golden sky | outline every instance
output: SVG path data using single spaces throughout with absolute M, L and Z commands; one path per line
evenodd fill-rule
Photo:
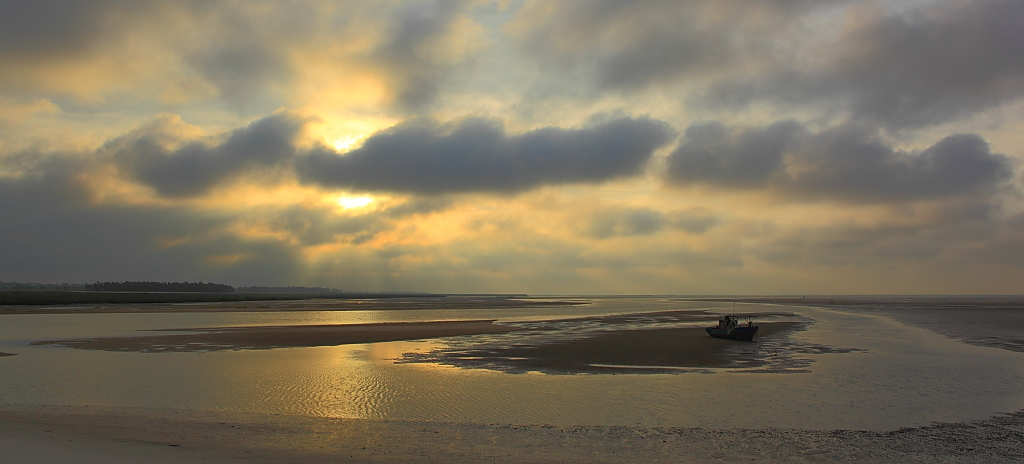
M 211 281 L 233 285 L 305 285 L 365 291 L 508 292 L 539 294 L 748 294 L 1019 293 L 1024 277 L 1024 208 L 1021 174 L 1024 157 L 1024 3 L 1015 0 L 825 1 L 773 0 L 616 1 L 226 1 L 50 0 L 0 3 L 0 281 L 53 283 L 119 280 Z

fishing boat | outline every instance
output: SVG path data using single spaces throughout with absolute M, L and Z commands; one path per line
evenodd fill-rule
M 751 341 L 758 330 L 759 326 L 753 325 L 753 318 L 748 316 L 746 325 L 741 325 L 737 317 L 730 315 L 724 315 L 719 317 L 718 326 L 704 328 L 711 337 L 742 341 Z

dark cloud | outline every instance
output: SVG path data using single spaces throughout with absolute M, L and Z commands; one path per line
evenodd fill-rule
M 233 220 L 230 214 L 196 213 L 180 206 L 101 205 L 90 202 L 91 192 L 77 177 L 86 166 L 77 157 L 51 156 L 30 175 L 0 178 L 0 213 L 4 217 L 0 233 L 0 280 L 56 282 L 89 282 L 99 280 L 151 280 L 170 281 L 193 280 L 219 281 L 234 284 L 287 281 L 295 270 L 295 251 L 287 245 L 273 241 L 241 240 L 223 232 L 226 225 Z M 211 265 L 211 258 L 236 255 L 238 262 Z
M 602 211 L 596 214 L 591 218 L 588 233 L 592 237 L 601 239 L 615 237 L 651 235 L 663 229 L 669 222 L 665 215 L 659 211 L 648 208 L 630 208 L 621 210 L 609 211 Z
M 963 134 L 947 136 L 931 146 L 917 153 L 901 153 L 861 132 L 839 129 L 820 134 L 809 141 L 804 161 L 808 162 L 807 171 L 789 174 L 794 185 L 805 191 L 836 195 L 856 200 L 896 200 L 930 198 L 941 198 L 962 194 L 974 194 L 989 195 L 1013 177 L 1011 159 L 1005 155 L 992 153 L 986 141 L 976 134 Z
M 413 110 L 422 109 L 436 97 L 452 63 L 440 57 L 445 54 L 433 49 L 448 32 L 454 20 L 460 15 L 464 1 L 433 1 L 410 4 L 394 12 L 388 38 L 373 53 L 373 59 L 386 67 L 395 92 L 395 103 L 401 108 Z
M 703 0 L 682 2 L 668 0 L 637 3 L 603 0 L 586 2 L 558 1 L 545 2 L 522 9 L 522 44 L 530 56 L 556 69 L 581 71 L 573 77 L 583 77 L 600 89 L 637 90 L 657 83 L 706 78 L 722 71 L 740 70 L 751 61 L 774 56 L 780 49 L 773 43 L 800 24 L 800 19 L 845 0 L 821 1 L 784 0 L 751 2 L 732 0 Z
M 178 2 L 119 0 L 48 0 L 32 1 L 0 0 L 0 83 L 34 91 L 57 91 L 57 96 L 78 95 L 84 89 L 95 105 L 96 91 L 108 98 L 121 91 L 134 91 L 133 104 L 149 96 L 178 103 L 217 97 L 240 113 L 258 112 L 292 103 L 290 91 L 310 66 L 342 73 L 355 68 L 362 72 L 372 69 L 382 80 L 397 110 L 419 110 L 433 102 L 453 70 L 472 60 L 468 51 L 481 44 L 459 35 L 467 17 L 464 1 L 395 2 L 383 1 L 370 5 L 359 2 L 238 2 L 185 0 Z M 76 80 L 38 77 L 52 73 L 54 63 L 95 74 Z
M 393 191 L 436 195 L 455 192 L 519 192 L 549 184 L 596 183 L 639 173 L 654 151 L 668 142 L 671 132 L 664 122 L 646 118 L 620 118 L 597 123 L 580 129 L 542 128 L 518 135 L 507 135 L 498 121 L 472 118 L 446 125 L 423 120 L 407 122 L 370 137 L 363 146 L 342 156 L 325 148 L 298 158 L 297 168 L 302 181 L 330 187 L 339 187 L 370 191 Z
M 686 131 L 683 141 L 670 157 L 668 171 L 670 178 L 677 182 L 684 183 L 696 182 L 750 188 L 761 186 L 784 167 L 783 155 L 787 147 L 802 129 L 796 121 L 782 121 L 763 128 L 731 129 L 718 121 L 691 125 Z
M 750 255 L 760 261 L 782 267 L 805 266 L 845 266 L 870 274 L 873 268 L 888 272 L 908 266 L 917 266 L 928 277 L 954 278 L 958 287 L 977 285 L 981 283 L 971 276 L 970 266 L 999 262 L 992 253 L 1005 238 L 1020 236 L 1013 230 L 1012 219 L 1003 216 L 998 205 L 985 199 L 965 199 L 943 202 L 916 209 L 900 208 L 893 216 L 876 221 L 842 220 L 824 225 L 798 226 L 783 233 L 764 233 L 758 246 L 748 249 Z M 927 279 L 908 275 L 904 280 L 920 285 Z M 1019 250 L 1007 246 L 1003 251 L 1019 259 Z M 1013 267 L 1020 267 L 1020 260 Z
M 336 208 L 312 205 L 271 206 L 242 210 L 222 209 L 218 211 L 173 203 L 146 204 L 96 203 L 89 178 L 94 175 L 97 161 L 80 155 L 29 153 L 22 157 L 0 157 L 0 171 L 17 172 L 18 176 L 0 176 L 0 214 L 3 218 L 0 237 L 0 281 L 85 282 L 100 280 L 218 281 L 234 285 L 309 283 L 295 282 L 308 247 L 326 244 L 359 245 L 392 228 L 395 216 L 444 207 L 444 201 L 409 201 L 404 211 L 385 210 L 356 215 L 339 214 Z M 255 230 L 263 233 L 237 233 Z
M 1024 23 L 1024 3 L 1014 0 L 940 1 L 897 6 L 890 2 L 820 1 L 654 1 L 637 4 L 608 1 L 583 2 L 546 2 L 536 8 L 524 7 L 518 33 L 528 56 L 565 76 L 568 89 L 591 88 L 597 93 L 613 90 L 629 92 L 682 84 L 690 95 L 684 101 L 703 110 L 743 110 L 760 103 L 770 103 L 779 109 L 812 108 L 893 129 L 916 128 L 954 120 L 1024 97 Z M 580 97 L 593 99 L 594 93 L 583 93 Z
M 120 30 L 111 11 L 119 11 L 125 16 L 133 16 L 149 9 L 145 2 L 126 0 L 101 0 L 87 1 L 65 0 L 43 0 L 35 1 L 1 0 L 0 5 L 0 59 L 43 60 L 68 56 L 90 50 L 115 30 Z
M 712 212 L 705 208 L 691 208 L 686 210 L 674 213 L 668 216 L 672 227 L 683 230 L 692 234 L 702 234 L 721 223 L 721 220 Z
M 417 215 L 424 215 L 442 211 L 451 207 L 454 202 L 450 198 L 440 197 L 426 197 L 424 198 L 413 198 L 403 203 L 393 206 L 389 206 L 384 211 L 389 217 L 398 218 Z
M 701 234 L 718 225 L 721 220 L 707 208 L 692 208 L 685 210 L 666 213 L 653 209 L 641 207 L 642 208 L 614 208 L 599 210 L 590 215 L 585 233 L 591 237 L 601 239 L 652 235 L 667 229 L 673 229 L 682 230 L 691 234 Z
M 1024 3 L 1016 0 L 984 0 L 968 2 L 944 2 L 900 13 L 870 16 L 840 35 L 827 52 L 825 63 L 804 63 L 796 66 L 793 61 L 783 62 L 773 70 L 726 80 L 712 86 L 704 96 L 695 100 L 710 106 L 742 107 L 758 101 L 770 101 L 793 105 L 814 104 L 848 112 L 854 118 L 892 128 L 911 128 L 949 121 L 1020 98 L 1024 93 L 1024 30 Z
M 252 100 L 262 98 L 275 87 L 274 83 L 286 83 L 294 72 L 287 58 L 280 48 L 269 42 L 275 42 L 272 38 L 262 37 L 258 32 L 243 32 L 234 35 L 220 38 L 217 46 L 204 48 L 188 55 L 188 61 L 203 77 L 217 89 L 219 96 L 239 110 L 246 110 Z
M 84 103 L 93 106 L 107 103 L 106 98 L 117 101 L 120 92 L 130 92 L 131 104 L 135 106 L 149 98 L 179 102 L 216 96 L 238 110 L 253 109 L 262 111 L 282 106 L 276 94 L 296 74 L 288 53 L 309 39 L 315 32 L 308 25 L 316 23 L 317 15 L 303 4 L 289 4 L 287 14 L 267 4 L 187 0 L 172 2 L 120 0 L 46 0 L 27 2 L 0 0 L 0 81 L 12 88 L 53 91 L 49 97 L 59 100 L 69 95 L 86 96 Z M 69 79 L 59 74 L 74 69 L 79 79 Z M 81 97 L 72 104 L 83 103 Z
M 675 184 L 696 184 L 733 188 L 764 188 L 809 199 L 826 198 L 860 202 L 879 202 L 945 198 L 960 195 L 992 195 L 1013 178 L 1013 165 L 1010 157 L 992 152 L 984 139 L 974 134 L 950 135 L 920 152 L 902 152 L 884 143 L 874 131 L 856 126 L 846 125 L 815 133 L 793 122 L 786 121 L 761 128 L 730 128 L 718 123 L 708 123 L 692 126 L 668 160 L 667 178 Z
M 222 143 L 208 144 L 198 141 L 191 141 L 171 150 L 166 143 L 168 135 L 160 132 L 160 125 L 149 126 L 110 142 L 107 149 L 112 151 L 115 160 L 121 169 L 137 180 L 153 188 L 162 195 L 174 197 L 196 196 L 206 192 L 220 181 L 253 166 L 269 166 L 290 159 L 295 153 L 294 140 L 305 121 L 285 113 L 280 113 L 261 119 L 234 131 Z

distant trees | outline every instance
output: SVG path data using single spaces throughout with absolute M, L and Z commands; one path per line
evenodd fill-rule
M 233 293 L 235 289 L 231 286 L 223 284 L 200 282 L 162 282 L 140 281 L 126 281 L 122 282 L 97 282 L 93 284 L 86 284 L 85 289 L 89 291 L 130 292 L 176 292 L 199 293 Z
M 0 282 L 0 291 L 22 290 L 39 291 L 52 291 L 56 290 L 75 291 L 85 290 L 86 284 L 70 283 L 51 284 L 41 283 L 2 282 Z

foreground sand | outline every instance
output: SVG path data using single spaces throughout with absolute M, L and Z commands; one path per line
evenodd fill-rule
M 606 462 L 666 462 L 689 463 L 733 462 L 900 463 L 1017 463 L 1024 452 L 1024 412 L 963 424 L 944 424 L 886 432 L 854 431 L 813 431 L 769 428 L 751 429 L 653 428 L 628 427 L 460 424 L 432 422 L 380 421 L 167 410 L 85 407 L 41 407 L 0 405 L 0 449 L 4 450 L 3 463 L 45 463 L 212 462 L 315 463 L 328 462 L 395 463 L 488 462 L 505 463 Z

